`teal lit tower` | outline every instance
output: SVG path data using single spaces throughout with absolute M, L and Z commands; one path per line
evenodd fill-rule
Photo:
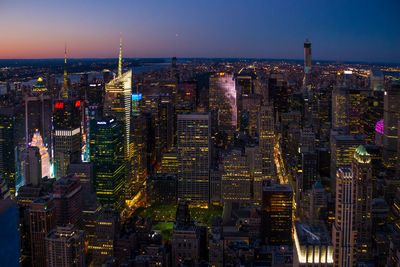
M 123 191 L 125 172 L 123 136 L 123 125 L 112 118 L 105 118 L 101 120 L 92 120 L 90 124 L 90 135 L 91 161 L 93 164 L 94 184 L 98 199 L 104 205 L 108 205 L 120 212 L 123 208 L 124 202 Z

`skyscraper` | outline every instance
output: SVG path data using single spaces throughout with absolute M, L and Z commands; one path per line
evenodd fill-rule
M 45 239 L 46 243 L 47 258 L 47 262 L 46 266 L 51 267 L 67 267 L 71 266 L 82 267 L 86 266 L 85 261 L 85 251 L 84 232 L 76 229 L 74 229 L 74 225 L 70 224 L 69 225 L 58 227 L 50 232 Z
M 396 159 L 398 158 L 397 152 L 398 142 L 398 125 L 400 118 L 400 84 L 393 84 L 384 92 L 384 127 L 383 150 L 383 160 L 384 164 L 388 167 L 394 167 L 396 163 Z
M 41 156 L 38 147 L 28 147 L 25 162 L 25 184 L 30 184 L 36 186 L 38 186 L 42 176 L 41 171 L 42 173 L 41 166 Z
M 82 152 L 81 115 L 81 100 L 61 99 L 55 103 L 53 116 L 54 138 L 54 157 L 55 177 L 60 178 L 65 176 L 69 164 L 80 162 Z
M 52 198 L 48 196 L 37 199 L 30 204 L 29 215 L 29 219 L 31 242 L 32 262 L 32 266 L 37 267 L 45 267 L 47 263 L 46 258 L 46 248 L 45 239 L 47 235 L 50 231 L 56 227 L 55 206 Z
M 27 143 L 31 141 L 35 132 L 38 131 L 43 139 L 44 145 L 48 151 L 51 144 L 51 131 L 52 101 L 47 89 L 42 78 L 38 78 L 37 83 L 33 87 L 30 95 L 25 95 L 25 117 L 26 139 Z
M 251 201 L 251 187 L 252 183 L 250 173 L 249 163 L 246 155 L 240 150 L 232 150 L 228 155 L 224 156 L 223 164 L 222 183 L 221 192 L 222 190 L 222 200 L 225 202 L 232 202 L 247 203 Z
M 274 135 L 275 128 L 274 111 L 274 106 L 268 103 L 265 103 L 261 106 L 258 118 L 259 143 L 262 154 L 262 170 L 263 178 L 273 179 L 275 177 L 274 152 L 274 140 L 275 136 Z
M 210 111 L 216 111 L 218 115 L 218 130 L 227 134 L 229 140 L 233 140 L 233 135 L 237 125 L 237 106 L 236 95 L 235 82 L 233 74 L 225 73 L 222 72 L 211 75 L 209 81 L 209 107 Z
M 311 68 L 311 44 L 307 39 L 306 42 L 304 44 L 304 75 L 303 82 L 304 90 L 308 91 L 309 89 L 310 82 Z
M 355 257 L 358 262 L 364 262 L 370 260 L 372 256 L 372 241 L 371 237 L 372 227 L 372 198 L 373 188 L 372 179 L 371 156 L 363 145 L 360 145 L 354 153 L 352 166 L 354 178 L 353 180 L 354 200 L 354 227 L 356 232 L 355 241 Z
M 190 201 L 203 202 L 209 202 L 209 175 L 211 151 L 211 140 L 210 134 L 211 130 L 210 113 L 187 113 L 185 114 L 178 114 L 177 121 L 177 125 L 178 137 L 177 141 L 178 159 L 178 198 Z
M 182 263 L 185 265 L 191 265 L 196 266 L 199 260 L 200 252 L 200 236 L 198 227 L 195 222 L 191 220 L 187 202 L 180 201 L 177 208 L 176 217 L 173 228 L 171 244 L 172 248 L 172 266 L 178 266 Z
M 56 208 L 56 221 L 58 226 L 62 226 L 68 224 L 78 225 L 81 223 L 82 213 L 82 200 L 81 195 L 82 187 L 78 177 L 76 178 L 69 176 L 58 179 L 53 185 L 53 195 L 54 201 Z
M 292 241 L 292 224 L 293 216 L 292 212 L 293 204 L 293 191 L 290 184 L 271 184 L 267 182 L 264 185 L 263 190 L 262 211 L 263 215 L 262 218 L 264 227 L 264 231 L 263 235 L 269 245 L 289 245 Z
M 16 158 L 16 150 L 17 142 L 16 138 L 15 133 L 17 129 L 16 122 L 16 116 L 18 109 L 12 106 L 4 108 L 0 108 L 0 173 L 2 173 L 11 194 L 14 195 L 16 191 L 17 185 Z
M 353 266 L 354 260 L 354 208 L 354 191 L 353 187 L 354 181 L 353 171 L 351 169 L 341 168 L 337 171 L 336 186 L 336 197 L 335 220 L 333 224 L 332 235 L 332 240 L 334 248 L 334 262 L 336 267 L 349 267 Z
M 114 117 L 118 121 L 124 125 L 124 151 L 126 159 L 131 157 L 129 149 L 130 139 L 130 125 L 132 84 L 132 69 L 122 74 L 122 36 L 120 42 L 119 58 L 118 69 L 118 76 L 105 85 L 105 90 L 104 115 L 108 117 Z
M 124 204 L 123 189 L 125 173 L 124 151 L 122 138 L 123 134 L 123 127 L 119 122 L 112 118 L 105 118 L 102 120 L 92 120 L 90 130 L 91 163 L 93 163 L 94 185 L 99 201 L 104 205 L 109 205 L 117 210 L 121 210 Z
M 322 221 L 308 221 L 310 222 L 302 221 L 295 221 L 294 232 L 295 247 L 294 254 L 294 262 L 293 266 L 306 267 L 324 267 L 333 266 L 333 248 L 331 238 L 327 229 L 325 225 Z
M 338 86 L 333 88 L 332 95 L 332 128 L 335 129 L 341 129 L 345 135 L 346 134 L 349 133 L 349 91 L 348 87 L 342 87 Z
M 330 141 L 331 159 L 330 163 L 331 181 L 331 191 L 336 192 L 335 188 L 336 184 L 335 179 L 338 176 L 334 176 L 338 168 L 343 167 L 351 168 L 352 162 L 354 152 L 358 146 L 364 143 L 364 141 L 361 136 L 357 135 L 337 135 L 332 132 Z
M 40 159 L 41 165 L 41 172 L 42 178 L 46 177 L 50 177 L 51 173 L 50 172 L 50 156 L 48 150 L 43 141 L 42 137 L 38 131 L 36 131 L 33 135 L 32 140 L 28 145 L 32 147 L 37 147 L 41 156 L 41 161 Z

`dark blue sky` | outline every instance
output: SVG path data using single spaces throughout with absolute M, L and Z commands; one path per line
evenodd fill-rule
M 239 1 L 205 0 L 150 0 L 134 1 L 122 0 L 118 1 L 86 0 L 53 1 L 49 0 L 24 1 L 2 0 L 0 4 L 0 30 L 3 36 L 0 41 L 0 58 L 62 58 L 65 41 L 71 57 L 116 57 L 118 53 L 119 32 L 123 33 L 125 57 L 243 57 L 300 59 L 304 56 L 302 46 L 305 39 L 309 38 L 312 43 L 312 59 L 352 60 L 374 62 L 400 62 L 400 0 L 375 1 L 313 0 L 246 0 Z

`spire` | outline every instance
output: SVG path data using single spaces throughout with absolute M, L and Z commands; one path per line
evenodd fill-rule
M 122 74 L 122 34 L 120 31 L 120 43 L 119 56 L 118 71 L 118 76 L 119 78 Z
M 65 52 L 64 69 L 64 85 L 62 97 L 65 99 L 69 98 L 68 97 L 68 88 L 67 71 L 66 65 L 67 63 L 67 48 L 65 43 Z

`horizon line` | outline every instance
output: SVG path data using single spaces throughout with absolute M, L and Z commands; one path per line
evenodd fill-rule
M 284 58 L 274 58 L 252 57 L 175 57 L 178 59 L 203 59 L 210 60 L 214 59 L 221 60 L 219 59 L 234 60 L 260 60 L 269 61 L 267 60 L 276 61 L 304 61 L 304 59 Z M 378 64 L 382 64 L 399 65 L 400 67 L 400 62 L 369 61 L 361 60 L 346 60 L 324 59 L 312 59 L 312 62 L 316 63 L 321 62 L 325 62 L 348 63 L 355 63 Z M 58 57 L 50 57 L 48 58 L 0 58 L 0 61 L 11 60 L 64 60 L 64 58 Z M 114 59 L 118 60 L 118 57 L 69 57 L 68 60 L 87 60 L 94 59 L 99 60 L 110 59 Z M 172 59 L 173 57 L 124 57 L 123 59 Z

